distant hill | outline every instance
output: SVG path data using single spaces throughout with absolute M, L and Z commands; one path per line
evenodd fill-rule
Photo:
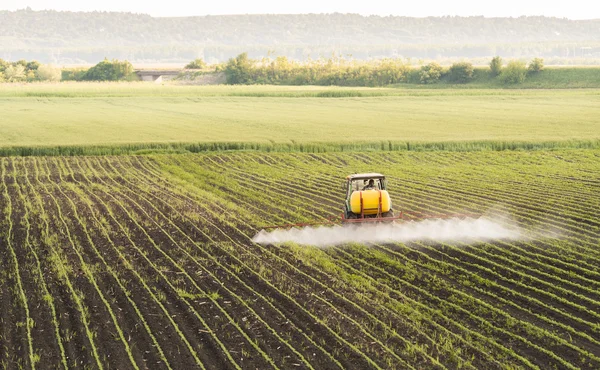
M 211 62 L 221 61 L 246 50 L 255 58 L 270 54 L 283 55 L 296 59 L 328 57 L 333 53 L 350 54 L 355 58 L 401 57 L 424 58 L 486 57 L 497 54 L 505 56 L 584 57 L 600 58 L 600 20 L 573 20 L 543 17 L 498 18 L 470 17 L 430 17 L 426 18 L 363 16 L 351 14 L 261 15 L 246 15 L 158 18 L 141 14 L 106 12 L 66 12 L 21 10 L 13 12 L 0 10 L 0 58 L 15 60 L 21 58 L 68 63 L 79 62 L 95 62 L 104 58 L 125 58 L 135 61 L 173 62 L 202 57 Z

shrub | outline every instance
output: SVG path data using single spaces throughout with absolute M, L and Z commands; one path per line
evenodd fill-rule
M 528 67 L 528 72 L 531 73 L 537 73 L 543 70 L 544 64 L 543 59 L 541 58 L 534 58 L 530 63 Z
M 437 63 L 433 62 L 426 65 L 422 66 L 420 70 L 419 77 L 420 83 L 424 84 L 428 84 L 437 82 L 440 78 L 442 74 L 443 68 Z
M 203 59 L 199 58 L 198 58 L 193 61 L 187 64 L 184 68 L 187 69 L 202 69 L 206 67 L 208 65 L 207 64 Z
M 493 77 L 495 77 L 501 74 L 502 70 L 502 60 L 500 56 L 496 56 L 491 60 L 490 65 L 490 72 Z
M 503 70 L 501 74 L 501 78 L 505 84 L 515 84 L 524 82 L 526 77 L 527 69 L 525 63 L 521 61 L 510 61 L 507 65 Z
M 383 86 L 396 83 L 407 82 L 411 68 L 410 66 L 399 59 L 385 59 L 370 72 L 367 68 L 363 70 L 363 74 L 366 75 L 370 74 L 375 76 L 375 81 L 374 85 L 379 86 Z
M 4 82 L 5 81 L 4 74 L 3 72 L 0 72 L 0 83 Z
M 448 73 L 448 77 L 449 81 L 456 83 L 466 83 L 472 79 L 473 75 L 474 69 L 472 64 L 468 62 L 460 62 L 458 63 L 454 63 L 449 69 Z
M 88 70 L 89 69 L 63 69 L 61 75 L 63 81 L 83 81 L 84 78 Z
M 107 59 L 90 68 L 83 77 L 83 80 L 92 81 L 116 81 L 124 79 L 133 73 L 133 67 L 130 62 L 114 60 L 110 61 Z
M 249 59 L 247 53 L 242 53 L 236 57 L 229 59 L 224 69 L 226 76 L 228 84 L 238 84 L 251 83 L 251 74 L 253 67 L 253 60 Z
M 53 82 L 60 81 L 62 77 L 62 72 L 60 68 L 54 67 L 50 65 L 42 65 L 37 68 L 37 78 L 42 81 L 51 81 Z

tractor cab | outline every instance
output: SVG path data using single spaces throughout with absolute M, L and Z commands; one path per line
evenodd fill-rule
M 346 176 L 346 199 L 344 207 L 344 219 L 384 218 L 393 217 L 391 200 L 387 191 L 387 183 L 384 175 L 377 173 L 364 173 Z
M 386 190 L 387 185 L 384 175 L 377 173 L 366 173 L 362 174 L 356 174 L 347 176 L 346 195 L 346 199 L 348 200 L 354 191 L 363 191 L 372 189 L 377 190 Z M 369 186 L 372 181 L 373 187 Z

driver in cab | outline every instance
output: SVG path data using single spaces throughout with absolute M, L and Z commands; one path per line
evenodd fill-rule
M 373 179 L 369 179 L 369 180 L 368 184 L 364 186 L 362 190 L 364 191 L 367 190 L 377 190 L 377 186 L 375 184 Z

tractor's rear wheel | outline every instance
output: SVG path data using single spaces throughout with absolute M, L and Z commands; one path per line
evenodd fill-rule
M 350 211 L 347 211 L 346 214 L 346 219 L 357 219 L 358 217 L 359 216 Z
M 392 210 L 390 210 L 387 212 L 382 213 L 382 217 L 385 218 L 389 218 L 394 217 L 394 211 Z

